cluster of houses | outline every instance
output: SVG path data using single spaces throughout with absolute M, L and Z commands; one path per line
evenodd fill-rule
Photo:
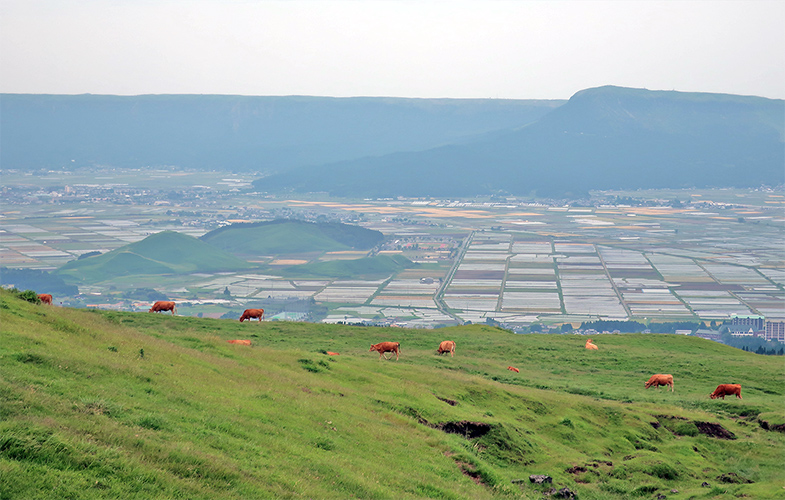
M 730 324 L 723 325 L 723 331 L 726 327 L 729 334 L 734 337 L 741 338 L 745 337 L 762 338 L 768 341 L 777 341 L 785 344 L 785 319 L 767 319 L 763 316 L 759 315 L 736 315 L 732 315 Z M 712 340 L 720 341 L 721 332 L 716 330 L 700 329 L 696 332 L 696 336 Z

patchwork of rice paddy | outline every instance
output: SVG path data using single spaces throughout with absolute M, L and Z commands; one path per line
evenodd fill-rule
M 476 321 L 496 317 L 532 322 L 532 318 L 643 318 L 663 320 L 694 318 L 725 319 L 734 314 L 762 314 L 768 317 L 785 317 L 785 252 L 783 248 L 781 204 L 765 206 L 765 193 L 717 190 L 703 196 L 727 205 L 701 207 L 558 207 L 466 201 L 412 200 L 367 200 L 362 203 L 298 200 L 269 202 L 271 206 L 328 214 L 350 213 L 364 216 L 363 226 L 380 230 L 392 238 L 406 238 L 409 245 L 418 244 L 420 261 L 427 262 L 427 251 L 444 259 L 440 267 L 429 264 L 377 281 L 337 280 L 288 280 L 281 277 L 241 274 L 181 278 L 177 283 L 153 283 L 156 289 L 220 295 L 227 289 L 235 301 L 263 298 L 313 298 L 322 303 L 365 304 L 377 313 L 385 308 L 437 312 L 439 322 L 451 317 L 437 309 L 444 306 L 463 320 Z M 5 212 L 0 225 L 0 262 L 3 266 L 52 269 L 89 251 L 105 252 L 168 228 L 199 237 L 208 227 L 196 217 L 166 214 L 176 206 L 94 204 L 20 207 L 17 212 Z M 448 275 L 450 249 L 443 241 L 459 241 L 471 235 L 460 260 Z M 234 209 L 208 209 L 226 220 L 254 220 Z M 303 262 L 304 256 L 280 256 L 272 263 L 283 266 Z M 249 207 L 269 203 L 240 196 L 232 204 Z M 117 285 L 148 286 L 148 280 L 122 278 Z M 352 252 L 326 254 L 323 259 L 356 258 Z M 673 193 L 660 196 L 683 199 L 695 194 Z M 421 313 L 416 320 L 434 319 Z M 431 283 L 420 282 L 425 276 L 434 279 Z
M 315 300 L 327 302 L 350 303 L 364 303 L 379 290 L 379 288 L 383 281 L 366 281 L 344 280 L 336 280 L 314 295 Z
M 412 308 L 364 306 L 345 306 L 334 309 L 323 321 L 328 323 L 349 322 L 359 322 L 371 320 L 380 321 L 389 321 L 398 326 L 403 326 L 415 328 L 427 328 L 432 327 L 436 324 L 455 324 L 455 319 L 442 313 L 435 308 L 435 304 L 433 302 L 430 307 L 416 307 Z

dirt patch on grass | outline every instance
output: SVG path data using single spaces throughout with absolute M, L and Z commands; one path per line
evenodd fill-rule
M 459 403 L 455 400 L 452 400 L 447 398 L 443 398 L 438 396 L 434 396 L 438 399 L 450 405 L 451 406 L 455 406 Z
M 735 434 L 722 427 L 719 423 L 715 423 L 694 421 L 694 423 L 698 429 L 700 433 L 713 437 L 724 439 L 732 440 L 736 438 Z
M 434 427 L 447 433 L 459 434 L 468 439 L 472 439 L 484 436 L 486 434 L 491 430 L 491 425 L 483 422 L 458 421 L 456 422 L 447 422 L 433 426 Z
M 732 440 L 736 439 L 735 434 L 728 430 L 718 423 L 694 421 L 684 417 L 664 415 L 654 415 L 658 420 L 658 422 L 649 422 L 654 428 L 658 428 L 663 425 L 676 436 L 703 434 L 713 438 Z
M 675 420 L 680 420 L 685 421 L 689 420 L 689 419 L 685 417 L 676 416 L 660 414 L 658 415 L 653 415 L 654 417 L 658 419 Z
M 476 484 L 488 486 L 483 480 L 481 473 L 472 465 L 468 463 L 464 462 L 456 461 L 456 463 L 459 467 L 462 473 L 466 476 L 472 479 Z
M 609 461 L 599 460 L 588 462 L 583 465 L 576 465 L 565 470 L 568 473 L 576 475 L 585 473 L 591 471 L 593 472 L 601 467 L 613 467 L 613 463 Z
M 753 483 L 753 481 L 740 476 L 734 473 L 730 472 L 731 473 L 725 473 L 717 476 L 717 480 L 723 483 L 740 484 L 749 484 Z
M 759 426 L 765 430 L 780 432 L 785 433 L 785 424 L 771 424 L 765 420 L 758 420 Z

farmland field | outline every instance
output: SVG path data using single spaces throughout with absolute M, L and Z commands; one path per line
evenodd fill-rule
M 285 199 L 248 191 L 241 178 L 228 174 L 155 171 L 155 182 L 133 184 L 139 173 L 111 170 L 89 179 L 88 174 L 53 172 L 33 178 L 19 174 L 4 175 L 4 184 L 24 194 L 23 203 L 4 204 L 0 225 L 0 264 L 12 268 L 52 270 L 89 252 L 106 252 L 167 229 L 196 236 L 231 222 L 269 220 L 280 216 L 344 221 L 383 232 L 387 240 L 378 254 L 406 257 L 416 265 L 380 278 L 319 275 L 308 280 L 287 275 L 285 268 L 297 264 L 329 274 L 336 264 L 365 256 L 363 252 L 320 252 L 263 256 L 254 263 L 267 266 L 260 275 L 250 272 L 155 276 L 125 276 L 101 283 L 79 284 L 82 297 L 61 297 L 62 303 L 129 310 L 146 308 L 148 304 L 124 298 L 135 289 L 152 288 L 183 304 L 182 313 L 190 315 L 252 306 L 260 300 L 314 300 L 330 307 L 371 306 L 403 308 L 427 325 L 429 316 L 453 322 L 521 319 L 548 322 L 617 319 L 668 321 L 691 319 L 722 320 L 734 314 L 760 314 L 770 318 L 785 318 L 785 281 L 784 198 L 780 192 L 760 190 L 723 190 L 598 193 L 596 197 L 629 196 L 647 200 L 682 200 L 672 206 L 631 206 L 596 203 L 583 207 L 519 200 L 331 200 L 308 197 Z

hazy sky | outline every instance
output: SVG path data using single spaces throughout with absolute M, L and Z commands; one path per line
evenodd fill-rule
M 0 91 L 18 93 L 166 94 L 171 93 L 280 95 L 523 98 L 567 98 L 580 89 L 609 84 L 639 88 L 730 93 L 785 98 L 785 1 L 661 1 L 345 0 L 0 0 Z

